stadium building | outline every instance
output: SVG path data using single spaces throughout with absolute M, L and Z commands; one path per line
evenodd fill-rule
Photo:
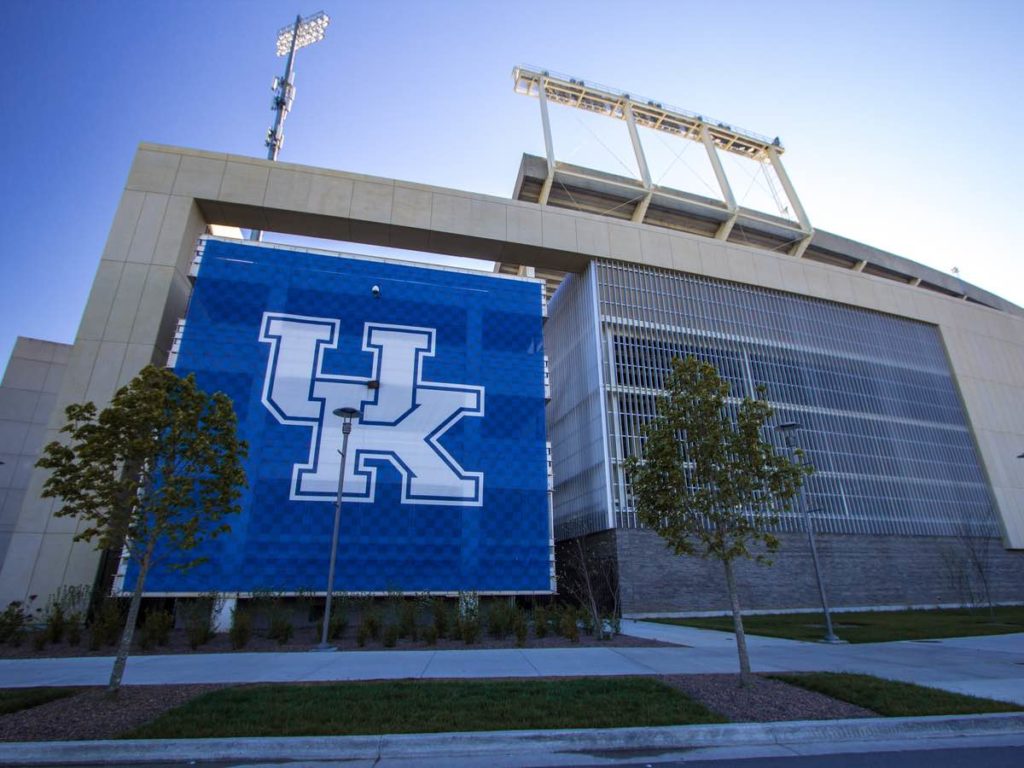
M 144 143 L 136 153 L 74 344 L 19 340 L 0 391 L 6 494 L 0 526 L 0 604 L 110 575 L 123 588 L 133 575 L 74 539 L 75 522 L 53 517 L 54 503 L 39 498 L 44 474 L 31 468 L 42 444 L 56 437 L 66 404 L 90 400 L 103 405 L 147 363 L 170 364 L 234 398 L 243 436 L 253 444 L 244 514 L 209 552 L 212 563 L 185 576 L 153 576 L 152 595 L 318 589 L 326 562 L 341 424 L 330 413 L 343 404 L 361 409 L 346 467 L 338 590 L 542 594 L 552 591 L 554 546 L 577 540 L 616 572 L 620 608 L 625 615 L 728 609 L 718 564 L 670 554 L 656 534 L 638 527 L 622 462 L 636 452 L 671 357 L 690 354 L 713 362 L 739 398 L 765 387 L 779 422 L 799 422 L 795 439 L 816 469 L 805 489 L 830 599 L 837 608 L 1023 601 L 1024 597 L 1024 310 L 955 277 L 812 227 L 781 164 L 781 142 L 628 95 L 521 68 L 516 70 L 516 90 L 540 98 L 547 157 L 523 156 L 512 199 L 331 170 Z M 636 152 L 639 180 L 560 163 L 553 156 L 548 103 L 571 105 L 624 121 Z M 770 569 L 750 564 L 737 573 L 744 609 L 808 609 L 819 603 L 802 517 L 793 513 L 780 521 L 781 548 Z M 651 183 L 638 127 L 703 143 L 723 193 L 717 200 Z M 233 227 L 481 259 L 495 264 L 487 274 L 211 237 Z M 718 157 L 730 152 L 772 170 L 788 201 L 789 218 L 738 206 Z

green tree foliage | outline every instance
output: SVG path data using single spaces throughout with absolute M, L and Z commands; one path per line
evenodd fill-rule
M 118 690 L 130 646 L 146 577 L 159 559 L 166 558 L 168 567 L 187 569 L 202 561 L 189 555 L 202 541 L 230 530 L 224 518 L 240 511 L 237 501 L 247 482 L 242 464 L 248 446 L 236 436 L 236 418 L 231 400 L 224 393 L 208 394 L 198 388 L 192 375 L 182 379 L 167 369 L 147 366 L 126 386 L 117 391 L 109 406 L 100 413 L 92 402 L 67 406 L 67 423 L 61 430 L 68 438 L 46 445 L 38 466 L 52 471 L 43 488 L 43 496 L 61 499 L 64 505 L 55 515 L 78 517 L 80 529 L 75 539 L 95 542 L 98 548 L 119 551 L 123 546 L 139 570 L 109 687 L 111 694 Z
M 732 563 L 738 556 L 766 560 L 757 550 L 776 551 L 779 541 L 772 533 L 781 511 L 789 507 L 807 470 L 778 452 L 762 438 L 762 430 L 774 412 L 765 400 L 744 398 L 732 418 L 727 405 L 728 387 L 711 364 L 689 357 L 684 360 L 673 359 L 655 419 L 647 426 L 642 457 L 631 457 L 626 461 L 639 521 L 657 532 L 676 555 L 696 554 L 722 561 L 733 615 L 742 681 L 749 682 L 750 669 Z

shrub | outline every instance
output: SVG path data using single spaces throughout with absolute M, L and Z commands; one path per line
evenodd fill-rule
M 45 628 L 41 630 L 37 630 L 32 633 L 32 643 L 34 650 L 41 651 L 45 648 L 48 638 L 48 633 Z
M 513 620 L 513 630 L 515 634 L 517 647 L 525 647 L 527 642 L 528 634 L 528 624 L 525 613 L 521 610 L 517 609 L 514 613 Z
M 364 647 L 370 636 L 370 632 L 365 623 L 361 623 L 357 630 L 356 637 L 358 647 Z
M 446 637 L 450 627 L 449 614 L 450 609 L 443 598 L 439 598 L 433 601 L 431 607 L 433 622 L 433 628 L 437 638 L 441 638 Z
M 348 626 L 348 616 L 343 612 L 335 613 L 332 609 L 332 614 L 329 623 L 328 638 L 334 640 L 342 637 Z M 318 640 L 322 636 L 323 624 L 322 616 L 316 624 L 316 636 Z
M 45 630 L 48 642 L 59 643 L 69 634 L 69 630 L 80 639 L 80 629 L 76 631 L 72 629 L 72 625 L 80 625 L 90 594 L 90 589 L 84 585 L 74 586 L 61 586 L 48 600 L 44 614 Z M 76 639 L 72 644 L 78 644 Z
M 459 633 L 464 643 L 468 645 L 478 642 L 480 631 L 480 623 L 479 616 L 475 614 L 468 614 L 460 618 L 459 623 Z
M 380 620 L 373 605 L 368 605 L 364 610 L 361 618 L 360 629 L 365 631 L 367 636 L 376 640 L 380 638 Z
M 293 624 L 289 615 L 283 611 L 272 614 L 268 633 L 268 637 L 277 641 L 279 645 L 284 645 L 290 640 L 293 634 L 294 630 Z
M 423 631 L 423 638 L 426 644 L 431 646 L 436 645 L 438 638 L 437 626 L 432 624 L 426 627 Z
M 504 639 L 510 632 L 515 610 L 506 600 L 498 600 L 490 603 L 488 610 L 488 633 L 493 637 L 497 639 Z
M 534 630 L 535 635 L 538 639 L 547 637 L 548 632 L 548 618 L 547 611 L 544 606 L 537 606 L 534 610 L 533 614 Z
M 174 623 L 173 615 L 166 611 L 151 611 L 146 616 L 141 626 L 140 645 L 143 649 L 149 649 L 158 645 L 162 646 L 168 643 L 169 635 Z
M 391 648 L 395 646 L 399 637 L 399 627 L 395 624 L 389 623 L 384 629 L 382 642 L 384 647 Z
M 201 597 L 182 604 L 181 611 L 190 648 L 194 650 L 211 640 L 214 635 L 212 627 L 213 600 L 206 597 Z
M 559 622 L 559 630 L 562 636 L 574 643 L 578 643 L 580 639 L 578 622 L 576 610 L 572 607 L 566 606 L 563 610 Z
M 15 645 L 20 643 L 29 620 L 29 616 L 24 605 L 21 601 L 12 601 L 0 615 L 0 642 L 10 642 Z
M 72 646 L 76 646 L 80 645 L 82 636 L 83 620 L 81 613 L 72 613 L 66 618 L 65 635 L 68 643 Z
M 63 639 L 66 624 L 66 620 L 63 607 L 58 603 L 52 602 L 48 605 L 45 617 L 45 633 L 47 642 L 58 643 Z
M 97 650 L 104 646 L 113 646 L 117 641 L 123 627 L 124 617 L 122 611 L 122 605 L 119 599 L 107 596 L 102 602 L 94 615 L 90 628 L 90 649 Z
M 247 646 L 251 638 L 252 630 L 252 619 L 249 612 L 241 609 L 237 605 L 232 609 L 231 620 L 231 624 L 229 630 L 229 638 L 233 649 L 238 650 Z
M 403 638 L 407 637 L 414 641 L 417 639 L 416 608 L 416 602 L 411 600 L 406 600 L 400 604 L 399 612 L 398 631 L 398 636 Z

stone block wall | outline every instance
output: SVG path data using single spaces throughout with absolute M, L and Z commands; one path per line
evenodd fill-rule
M 1024 602 L 1024 552 L 1005 550 L 998 539 L 964 539 L 941 537 L 899 537 L 819 534 L 816 540 L 830 606 L 837 608 L 856 607 L 957 605 L 986 602 L 985 587 L 979 571 L 985 574 L 993 602 Z M 599 534 L 614 539 L 618 554 L 620 595 L 623 614 L 729 611 L 723 567 L 718 560 L 672 554 L 657 535 L 650 530 L 622 529 Z M 747 560 L 735 562 L 742 609 L 754 611 L 813 609 L 820 605 L 808 543 L 804 534 L 784 534 L 769 567 Z

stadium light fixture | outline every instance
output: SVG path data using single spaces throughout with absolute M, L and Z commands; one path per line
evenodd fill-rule
M 279 30 L 277 40 L 277 55 L 282 56 L 306 46 L 322 40 L 325 36 L 325 31 L 330 21 L 329 17 L 325 12 L 321 11 L 303 19 L 299 16 L 294 24 L 283 27 Z
M 834 632 L 823 579 L 819 563 L 814 532 L 808 507 L 803 483 L 801 483 L 798 493 L 798 505 L 802 514 L 809 543 L 821 603 L 826 625 L 826 634 L 822 641 L 830 643 L 843 643 Z M 783 434 L 786 445 L 793 461 L 797 463 L 798 457 L 794 434 L 802 426 L 797 422 L 791 421 L 776 425 L 775 429 Z
M 336 649 L 328 643 L 329 630 L 335 577 L 335 573 L 343 489 L 345 474 L 348 441 L 352 428 L 352 420 L 360 416 L 360 410 L 350 407 L 334 409 L 333 414 L 342 419 L 342 448 L 340 452 L 341 459 L 333 525 L 330 561 L 320 644 L 314 648 L 318 651 L 332 651 Z
M 294 23 L 279 30 L 276 42 L 276 55 L 287 57 L 284 75 L 274 79 L 271 88 L 275 92 L 271 107 L 276 113 L 274 125 L 267 131 L 266 145 L 268 149 L 267 160 L 276 161 L 283 145 L 284 137 L 284 122 L 294 100 L 294 59 L 297 50 L 322 40 L 330 20 L 324 11 L 305 17 L 297 16 Z M 248 238 L 252 241 L 261 241 L 263 231 L 252 229 Z

